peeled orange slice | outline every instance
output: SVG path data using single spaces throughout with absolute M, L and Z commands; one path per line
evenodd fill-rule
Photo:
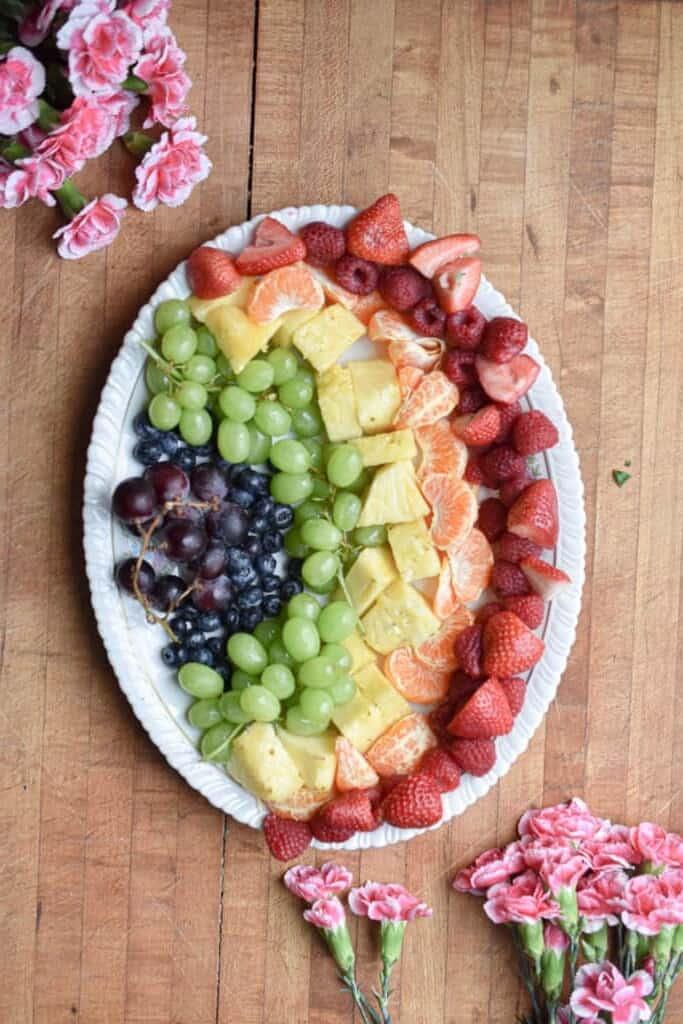
M 272 271 L 266 274 L 253 289 L 247 307 L 247 313 L 250 319 L 257 323 L 267 323 L 292 310 L 299 309 L 318 310 L 324 305 L 324 294 L 322 288 L 304 264 L 293 264 Z
M 448 618 L 443 621 L 440 629 L 436 634 L 425 641 L 416 649 L 415 653 L 418 659 L 432 669 L 450 673 L 458 667 L 458 659 L 454 650 L 455 640 L 462 630 L 473 624 L 474 617 L 471 611 L 464 605 L 458 605 Z
M 492 548 L 482 532 L 475 527 L 460 547 L 449 547 L 447 554 L 451 572 L 452 589 L 458 599 L 464 603 L 475 601 L 489 584 L 494 560 Z
M 449 689 L 451 672 L 427 663 L 419 658 L 413 648 L 403 647 L 395 650 L 385 659 L 384 672 L 400 694 L 408 700 L 423 704 L 429 704 L 441 701 L 446 697 Z
M 441 359 L 443 344 L 439 339 L 424 338 L 416 341 L 393 341 L 389 343 L 388 350 L 389 359 L 397 369 L 403 366 L 412 366 L 427 372 L 432 371 Z
M 443 621 L 448 619 L 451 615 L 455 614 L 460 604 L 453 588 L 453 581 L 451 568 L 448 556 L 443 556 L 441 564 L 441 569 L 433 602 L 433 610 L 436 616 Z
M 415 428 L 432 424 L 449 414 L 458 402 L 458 388 L 440 371 L 436 370 L 424 375 L 418 386 L 402 402 L 393 424 L 398 427 L 411 427 Z
M 362 323 L 367 324 L 376 312 L 386 306 L 379 292 L 375 290 L 367 295 L 363 296 L 352 293 L 345 289 L 319 268 L 311 267 L 310 271 L 321 286 L 326 300 L 330 303 L 339 303 L 354 314 Z
M 418 712 L 407 716 L 388 729 L 371 747 L 366 754 L 367 759 L 380 776 L 387 776 L 412 772 L 426 751 L 435 746 L 437 741 L 424 716 Z
M 466 539 L 473 527 L 478 515 L 478 507 L 475 495 L 471 487 L 464 481 L 455 479 L 443 472 L 426 476 L 421 484 L 422 493 L 432 507 L 431 537 L 435 545 L 444 550 L 459 547 Z
M 377 774 L 360 751 L 349 742 L 345 737 L 339 736 L 335 744 L 335 751 L 337 759 L 335 782 L 337 789 L 342 792 L 358 789 L 364 789 L 375 785 L 380 781 Z
M 405 401 L 410 394 L 418 387 L 424 376 L 424 372 L 416 367 L 404 366 L 398 369 L 397 374 L 401 399 Z
M 422 480 L 432 474 L 446 474 L 456 479 L 462 478 L 467 464 L 468 454 L 466 445 L 454 435 L 447 421 L 441 420 L 429 426 L 418 428 L 415 432 L 415 437 L 421 451 L 422 457 L 418 472 L 418 480 Z
M 416 341 L 420 336 L 412 328 L 401 314 L 391 309 L 382 309 L 374 314 L 368 324 L 368 336 L 371 341 L 379 342 L 404 341 Z

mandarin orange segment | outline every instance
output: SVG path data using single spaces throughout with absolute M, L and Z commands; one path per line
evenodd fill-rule
M 451 571 L 452 588 L 455 594 L 464 604 L 475 601 L 489 584 L 494 560 L 492 548 L 485 536 L 475 527 L 461 546 L 449 548 L 447 555 Z
M 337 759 L 335 782 L 336 788 L 342 792 L 358 789 L 364 789 L 376 785 L 379 781 L 378 775 L 360 751 L 355 747 L 344 736 L 338 736 L 335 745 L 335 751 Z
M 415 428 L 432 424 L 449 414 L 458 402 L 458 388 L 440 371 L 436 370 L 424 376 L 417 387 L 404 399 L 393 423 L 398 427 L 411 427 Z
M 379 291 L 376 290 L 364 296 L 354 296 L 356 301 L 352 309 L 355 315 L 366 326 L 377 311 L 385 308 L 385 303 Z
M 377 289 L 367 295 L 363 296 L 352 293 L 345 289 L 318 267 L 310 267 L 311 272 L 321 286 L 327 303 L 338 303 L 354 313 L 354 314 L 362 323 L 367 324 L 376 312 L 384 308 L 386 304 Z
M 410 326 L 401 314 L 391 309 L 382 309 L 374 314 L 368 324 L 368 336 L 371 341 L 379 342 L 406 341 L 416 341 L 419 336 Z
M 460 604 L 453 588 L 452 572 L 448 556 L 443 556 L 441 564 L 441 569 L 433 602 L 433 610 L 436 616 L 443 621 L 447 619 L 456 612 Z
M 402 696 L 411 701 L 422 704 L 430 704 L 443 700 L 448 693 L 451 672 L 426 663 L 418 657 L 413 648 L 404 647 L 394 650 L 384 661 L 384 673 Z
M 422 643 L 415 651 L 417 658 L 431 668 L 450 673 L 458 667 L 458 660 L 454 648 L 456 638 L 463 630 L 474 622 L 473 613 L 464 605 L 458 605 L 454 611 L 443 622 L 439 631 L 432 637 Z
M 443 343 L 438 339 L 423 338 L 416 341 L 393 341 L 389 343 L 388 350 L 389 359 L 397 369 L 406 366 L 412 366 L 427 372 L 431 372 L 441 359 Z
M 468 454 L 466 445 L 454 435 L 447 420 L 441 420 L 432 425 L 418 428 L 415 432 L 415 437 L 421 452 L 421 460 L 417 476 L 420 481 L 433 474 L 445 474 L 455 479 L 462 478 L 467 464 Z
M 294 309 L 318 310 L 324 305 L 324 296 L 322 288 L 305 265 L 297 263 L 274 270 L 265 275 L 254 288 L 248 301 L 247 314 L 255 323 L 267 323 Z
M 424 372 L 416 367 L 404 366 L 397 370 L 397 376 L 401 398 L 404 402 L 410 394 L 418 387 L 424 376 Z
M 421 483 L 422 492 L 432 508 L 431 536 L 435 545 L 442 550 L 459 547 L 466 539 L 473 527 L 478 515 L 478 507 L 476 497 L 472 489 L 466 482 L 442 473 L 428 475 Z
M 366 754 L 367 759 L 380 776 L 391 776 L 397 774 L 409 773 L 416 767 L 423 755 L 437 743 L 436 737 L 430 728 L 424 715 L 416 712 L 400 720 L 377 739 Z

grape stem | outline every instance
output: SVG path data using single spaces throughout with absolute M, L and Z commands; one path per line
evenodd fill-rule
M 348 604 L 353 610 L 354 606 L 346 582 L 343 571 L 340 567 L 337 573 L 337 580 Z M 360 618 L 357 619 L 357 627 L 361 635 L 364 636 L 366 631 Z
M 139 341 L 139 343 L 152 359 L 153 358 L 166 375 L 168 375 L 175 383 L 181 383 L 182 376 L 175 366 L 167 361 L 150 345 L 145 341 Z

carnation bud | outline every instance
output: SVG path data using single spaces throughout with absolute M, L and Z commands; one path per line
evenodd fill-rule
M 650 939 L 649 946 L 658 968 L 664 969 L 668 964 L 671 956 L 674 934 L 674 927 L 664 927 L 658 934 Z
M 584 934 L 581 945 L 585 958 L 590 962 L 601 962 L 606 959 L 609 939 L 608 929 L 606 923 L 602 923 L 604 924 L 595 932 Z
M 672 948 L 675 955 L 683 952 L 683 924 L 680 924 L 675 928 Z

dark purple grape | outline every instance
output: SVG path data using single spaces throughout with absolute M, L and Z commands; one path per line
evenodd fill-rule
M 184 470 L 173 462 L 163 462 L 145 469 L 144 477 L 154 488 L 158 501 L 162 503 L 184 499 L 188 495 L 190 488 L 190 480 Z
M 222 611 L 228 607 L 232 600 L 233 594 L 233 587 L 227 576 L 223 575 L 215 579 L 207 580 L 199 579 L 197 588 L 193 591 L 192 598 L 194 605 L 201 611 Z
M 177 520 L 192 523 L 198 526 L 204 526 L 205 518 L 205 514 L 203 510 L 191 504 L 181 504 L 169 510 L 166 516 L 166 523 Z
M 225 571 L 227 561 L 225 545 L 219 540 L 210 540 L 201 558 L 191 565 L 200 577 L 207 579 L 213 579 Z
M 207 545 L 207 536 L 203 529 L 185 521 L 175 519 L 168 522 L 162 533 L 161 542 L 162 547 L 170 559 L 177 562 L 186 563 L 191 562 L 200 557 Z
M 116 487 L 112 499 L 112 506 L 115 516 L 122 521 L 128 523 L 141 522 L 152 518 L 157 507 L 157 500 L 155 491 L 150 482 L 141 477 L 132 477 L 123 481 Z
M 215 464 L 208 462 L 196 466 L 192 471 L 190 479 L 193 493 L 202 501 L 208 501 L 214 498 L 221 500 L 228 494 L 228 483 L 224 473 Z
M 166 574 L 158 577 L 151 594 L 151 602 L 154 607 L 162 611 L 166 611 L 175 606 L 180 598 L 187 588 L 185 582 L 181 577 L 171 574 Z
M 223 540 L 226 544 L 235 545 L 241 544 L 246 537 L 248 529 L 248 518 L 244 511 L 234 504 L 226 502 L 219 509 L 210 511 L 206 517 L 207 530 L 211 536 Z
M 128 558 L 117 566 L 116 576 L 119 586 L 126 591 L 135 594 L 133 582 L 137 562 L 137 558 Z M 155 573 L 153 568 L 148 562 L 143 560 L 140 566 L 138 577 L 138 585 L 139 591 L 143 594 L 149 593 L 155 585 Z

